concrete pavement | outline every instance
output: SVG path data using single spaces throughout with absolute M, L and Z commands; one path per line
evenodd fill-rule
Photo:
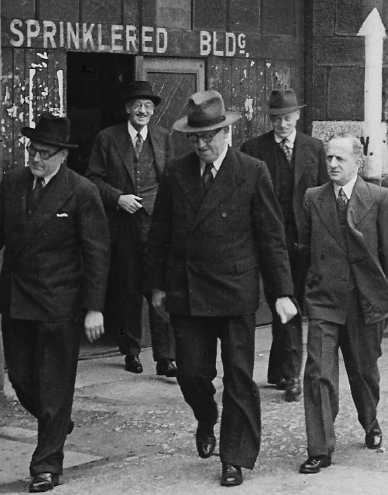
M 218 455 L 204 461 L 197 456 L 195 446 L 196 423 L 189 408 L 184 402 L 175 379 L 157 377 L 150 349 L 145 349 L 140 356 L 145 370 L 142 375 L 133 375 L 124 370 L 122 356 L 102 350 L 99 358 L 80 360 L 73 414 L 76 426 L 66 444 L 65 467 L 60 486 L 54 489 L 55 494 L 113 495 L 126 494 L 169 494 L 207 495 L 231 491 L 235 494 L 283 494 L 288 495 L 313 493 L 319 495 L 352 493 L 381 495 L 387 493 L 388 477 L 388 454 L 384 448 L 379 451 L 369 451 L 364 445 L 364 434 L 358 422 L 344 369 L 341 363 L 340 389 L 341 393 L 340 412 L 336 422 L 337 444 L 332 466 L 315 475 L 302 475 L 298 473 L 299 464 L 306 459 L 303 401 L 289 404 L 283 401 L 282 393 L 266 385 L 266 374 L 271 338 L 269 326 L 257 328 L 255 378 L 261 390 L 263 432 L 261 452 L 254 470 L 244 470 L 244 483 L 241 487 L 223 488 L 219 486 L 220 464 Z M 29 457 L 34 449 L 36 421 L 12 401 L 13 393 L 6 379 L 5 390 L 8 400 L 0 426 L 0 493 L 23 493 L 27 491 Z M 379 420 L 384 433 L 388 431 L 388 334 L 383 341 L 384 354 L 380 361 L 382 381 Z M 219 404 L 222 390 L 222 367 L 219 361 L 219 372 L 215 382 Z

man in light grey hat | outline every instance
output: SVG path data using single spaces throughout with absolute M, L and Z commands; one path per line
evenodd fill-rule
M 187 104 L 187 115 L 174 123 L 174 130 L 185 133 L 193 149 L 191 153 L 167 163 L 156 198 L 148 248 L 149 285 L 153 290 L 153 305 L 162 314 L 169 313 L 176 340 L 177 378 L 186 402 L 191 406 L 198 423 L 196 434 L 196 446 L 200 457 L 207 458 L 214 453 L 216 442 L 214 429 L 218 416 L 213 380 L 217 375 L 216 364 L 217 338 L 221 341 L 224 387 L 220 439 L 220 456 L 222 464 L 221 486 L 239 485 L 243 481 L 241 467 L 253 469 L 259 450 L 261 432 L 259 392 L 253 380 L 255 329 L 255 313 L 259 304 L 259 265 L 262 270 L 262 275 L 276 296 L 276 308 L 283 323 L 292 318 L 298 311 L 289 296 L 294 294 L 280 210 L 273 191 L 266 164 L 227 146 L 229 127 L 241 117 L 239 113 L 226 111 L 222 97 L 217 91 L 211 90 L 193 94 Z

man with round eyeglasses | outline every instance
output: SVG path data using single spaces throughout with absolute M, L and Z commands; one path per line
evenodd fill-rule
M 18 167 L 6 173 L 0 187 L 0 248 L 5 246 L 3 264 L 0 276 L 0 307 L 5 358 L 8 369 L 8 377 L 22 406 L 37 419 L 38 427 L 37 445 L 30 463 L 31 482 L 28 490 L 33 493 L 48 491 L 58 485 L 63 466 L 65 439 L 74 427 L 71 414 L 80 342 L 80 331 L 83 325 L 88 341 L 93 342 L 104 333 L 103 308 L 108 273 L 106 267 L 109 262 L 109 244 L 108 227 L 102 203 L 97 188 L 87 180 L 67 168 L 64 162 L 70 149 L 77 146 L 69 143 L 70 123 L 68 119 L 47 113 L 41 116 L 35 128 L 23 127 L 22 134 L 31 140 L 27 147 L 29 155 L 28 167 Z
M 97 136 L 93 145 L 86 176 L 98 186 L 105 208 L 110 227 L 112 253 L 105 311 L 106 329 L 117 334 L 120 352 L 125 355 L 125 370 L 134 373 L 142 373 L 143 367 L 139 357 L 142 341 L 142 329 L 143 297 L 147 299 L 153 356 L 156 363 L 156 374 L 174 378 L 176 374 L 174 338 L 170 324 L 159 317 L 151 303 L 151 294 L 145 285 L 145 255 L 147 248 L 147 240 L 153 207 L 161 176 L 166 160 L 172 156 L 172 144 L 170 135 L 164 128 L 152 124 L 151 120 L 155 106 L 161 102 L 161 97 L 155 94 L 151 84 L 146 81 L 134 81 L 126 90 L 123 101 L 128 121 L 102 130 Z
M 259 265 L 263 276 L 277 297 L 276 308 L 282 321 L 286 322 L 296 314 L 296 308 L 289 296 L 294 294 L 279 207 L 273 191 L 269 174 L 265 164 L 228 146 L 227 141 L 230 126 L 242 116 L 238 113 L 226 111 L 221 93 L 212 90 L 192 94 L 187 106 L 187 115 L 174 123 L 174 129 L 185 134 L 194 149 L 191 153 L 168 162 L 161 181 L 155 204 L 148 244 L 149 285 L 153 290 L 153 305 L 166 318 L 168 313 L 174 330 L 176 343 L 177 379 L 186 402 L 190 405 L 198 422 L 196 433 L 196 447 L 200 458 L 208 458 L 214 453 L 216 442 L 214 427 L 217 422 L 218 412 L 213 381 L 217 374 L 216 366 L 217 340 L 221 341 L 223 369 L 223 406 L 220 435 L 220 457 L 222 464 L 221 486 L 235 486 L 243 483 L 242 468 L 253 469 L 259 450 L 261 432 L 259 392 L 253 380 L 255 332 L 255 312 L 258 308 L 260 288 Z

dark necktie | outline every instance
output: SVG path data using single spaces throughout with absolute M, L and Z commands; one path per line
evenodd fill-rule
M 206 163 L 204 171 L 202 177 L 202 183 L 205 196 L 206 195 L 211 186 L 212 183 L 214 179 L 212 172 L 213 167 L 213 163 Z
M 38 177 L 35 182 L 35 187 L 32 189 L 30 197 L 28 212 L 29 216 L 34 211 L 41 199 L 44 187 L 44 181 L 43 177 Z
M 280 146 L 284 152 L 289 163 L 291 163 L 292 155 L 292 150 L 290 146 L 289 147 L 289 142 L 287 138 L 285 138 L 280 142 Z
M 137 134 L 137 137 L 135 145 L 135 152 L 138 159 L 142 150 L 143 143 L 143 139 L 139 131 Z

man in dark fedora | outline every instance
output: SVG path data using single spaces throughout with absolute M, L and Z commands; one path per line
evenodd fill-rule
M 174 129 L 185 134 L 193 149 L 191 153 L 169 162 L 162 178 L 156 200 L 149 238 L 148 264 L 150 285 L 153 290 L 153 304 L 163 316 L 169 313 L 176 340 L 177 378 L 186 402 L 191 406 L 198 423 L 196 438 L 198 454 L 203 458 L 211 457 L 216 445 L 214 429 L 218 416 L 217 404 L 214 398 L 215 390 L 212 382 L 217 375 L 216 364 L 217 338 L 221 341 L 224 387 L 220 439 L 220 456 L 222 464 L 221 486 L 239 485 L 243 481 L 241 467 L 252 469 L 259 453 L 261 429 L 259 392 L 253 380 L 255 329 L 255 315 L 259 302 L 259 265 L 263 276 L 276 298 L 276 308 L 282 321 L 286 322 L 296 314 L 295 306 L 288 296 L 292 296 L 293 288 L 280 210 L 274 194 L 266 164 L 229 147 L 227 141 L 229 126 L 241 117 L 239 113 L 226 111 L 222 97 L 217 91 L 210 90 L 193 94 L 187 104 L 187 115 L 175 122 Z
M 145 297 L 149 305 L 149 321 L 153 353 L 157 374 L 172 377 L 176 376 L 175 353 L 173 334 L 169 323 L 161 319 L 152 307 L 151 294 L 145 286 L 145 256 L 149 228 L 155 199 L 160 179 L 166 160 L 172 156 L 172 143 L 169 133 L 163 128 L 149 123 L 155 108 L 161 101 L 160 96 L 154 94 L 151 84 L 146 81 L 135 81 L 128 88 L 123 98 L 128 121 L 108 128 L 98 134 L 93 145 L 86 176 L 96 184 L 100 192 L 106 211 L 110 228 L 112 252 L 105 311 L 106 328 L 117 332 L 120 352 L 125 355 L 125 370 L 135 373 L 141 373 L 143 368 L 139 358 L 142 338 L 142 318 L 143 298 Z
M 3 265 L 0 276 L 0 311 L 3 315 L 2 328 L 5 355 L 9 378 L 20 402 L 38 421 L 38 441 L 30 465 L 31 482 L 29 492 L 42 492 L 53 489 L 59 482 L 59 476 L 62 472 L 65 439 L 74 427 L 71 416 L 80 340 L 80 331 L 83 324 L 88 338 L 93 343 L 104 331 L 102 311 L 108 272 L 106 267 L 109 262 L 109 240 L 108 227 L 102 203 L 97 188 L 87 180 L 67 168 L 64 163 L 69 151 L 74 145 L 69 143 L 70 123 L 67 118 L 43 114 L 35 128 L 22 127 L 22 134 L 30 139 L 27 149 L 29 156 L 29 166 L 16 168 L 6 173 L 0 187 L 0 249 L 5 245 Z
M 287 245 L 295 291 L 295 296 L 301 308 L 303 307 L 304 289 L 307 268 L 306 261 L 298 246 L 300 234 L 303 198 L 307 188 L 320 185 L 328 181 L 324 146 L 321 141 L 296 130 L 296 125 L 300 117 L 300 109 L 305 105 L 299 105 L 295 92 L 291 89 L 273 90 L 270 96 L 268 112 L 273 127 L 272 131 L 246 141 L 241 148 L 243 152 L 264 161 L 267 165 L 272 179 L 274 189 L 282 211 L 286 234 Z M 281 323 L 275 309 L 275 298 L 269 287 L 265 285 L 265 294 L 272 313 L 272 333 L 273 337 L 268 366 L 268 382 L 274 385 L 280 390 L 285 390 L 285 400 L 290 402 L 299 400 L 301 392 L 300 380 L 303 352 L 302 318 L 300 312 L 286 324 Z

